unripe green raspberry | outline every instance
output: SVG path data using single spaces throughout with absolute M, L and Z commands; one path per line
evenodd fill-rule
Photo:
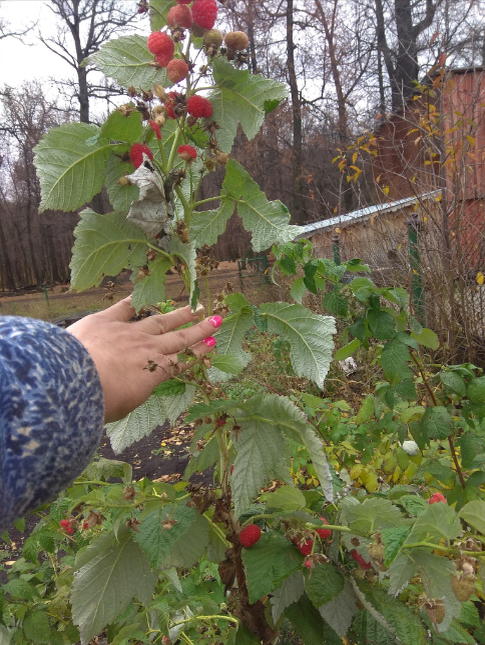
M 216 29 L 211 29 L 204 34 L 204 44 L 208 47 L 213 46 L 217 48 L 221 46 L 223 39 L 222 33 Z

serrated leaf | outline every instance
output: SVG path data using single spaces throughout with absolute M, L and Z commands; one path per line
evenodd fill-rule
M 380 340 L 390 339 L 394 336 L 395 330 L 395 321 L 394 316 L 387 311 L 370 309 L 367 316 L 370 328 L 376 338 Z
M 161 383 L 153 390 L 152 395 L 157 396 L 171 396 L 180 395 L 185 392 L 186 385 L 185 383 L 175 379 L 171 379 Z
M 42 200 L 39 208 L 41 212 L 49 209 L 56 210 L 73 211 L 82 206 L 101 190 L 104 183 L 106 163 L 112 151 L 112 145 L 104 141 L 94 146 L 87 144 L 86 140 L 91 136 L 98 133 L 99 129 L 96 125 L 80 123 L 72 123 L 53 128 L 45 135 L 34 149 L 34 162 L 40 182 Z
M 234 408 L 238 407 L 239 402 L 232 400 L 213 400 L 208 403 L 197 403 L 191 406 L 185 418 L 186 423 L 190 423 L 205 416 L 210 416 L 220 412 L 226 412 Z
M 334 599 L 318 608 L 319 613 L 335 632 L 341 637 L 345 637 L 355 615 L 357 599 L 349 582 L 346 579 L 343 591 Z
M 346 317 L 348 312 L 348 299 L 340 293 L 341 289 L 340 285 L 337 285 L 335 288 L 325 294 L 322 305 L 323 309 L 342 317 Z
M 385 529 L 382 532 L 382 541 L 385 547 L 385 558 L 384 563 L 386 567 L 389 567 L 398 554 L 403 544 L 410 533 L 411 527 L 407 526 Z
M 415 562 L 409 558 L 405 553 L 399 553 L 389 568 L 390 579 L 389 594 L 395 596 L 399 595 L 416 573 L 418 568 Z
M 198 287 L 196 281 L 197 272 L 196 267 L 196 259 L 197 255 L 194 243 L 186 244 L 183 243 L 178 236 L 172 236 L 168 245 L 168 252 L 173 256 L 175 256 L 182 260 L 185 264 L 185 273 L 188 277 L 188 283 L 189 299 L 192 306 L 192 298 L 194 293 Z M 192 307 L 193 311 L 195 308 L 193 305 Z
M 307 290 L 306 286 L 305 286 L 303 277 L 300 277 L 293 282 L 291 287 L 290 294 L 293 299 L 301 306 L 303 297 Z
M 312 569 L 311 573 L 306 576 L 305 589 L 308 596 L 316 608 L 318 608 L 336 598 L 344 589 L 344 579 L 342 575 L 331 563 L 325 564 L 317 565 Z
M 33 563 L 38 563 L 38 557 L 39 547 L 35 535 L 31 535 L 25 540 L 22 551 L 22 554 L 25 559 Z
M 327 624 L 318 611 L 313 605 L 307 595 L 303 595 L 299 600 L 286 609 L 285 614 L 290 621 L 299 637 L 300 637 L 305 645 L 342 645 L 342 640 L 331 627 Z
M 420 344 L 431 349 L 435 350 L 439 347 L 439 342 L 438 337 L 435 332 L 427 328 L 423 328 L 420 334 L 411 333 L 411 337 L 417 341 Z
M 139 198 L 139 188 L 135 185 L 130 183 L 126 185 L 122 185 L 118 183 L 119 179 L 131 173 L 133 169 L 132 163 L 124 162 L 114 155 L 109 158 L 106 167 L 106 178 L 105 183 L 110 203 L 114 210 L 127 214 L 133 201 Z
M 261 313 L 268 321 L 268 332 L 278 334 L 289 341 L 291 345 L 290 359 L 293 369 L 298 376 L 304 376 L 314 381 L 321 389 L 332 359 L 333 341 L 332 336 L 336 330 L 334 317 L 321 316 L 300 305 L 279 302 L 260 305 Z
M 184 480 L 187 481 L 196 472 L 202 472 L 210 468 L 219 458 L 220 454 L 218 445 L 216 439 L 210 439 L 197 456 L 192 457 L 187 466 L 184 472 Z
M 157 581 L 157 574 L 150 571 L 148 560 L 138 546 L 132 539 L 131 532 L 125 527 L 120 527 L 116 539 L 113 533 L 106 534 L 94 541 L 76 562 L 78 568 L 75 573 L 71 596 L 73 622 L 80 628 L 81 642 L 85 644 L 118 616 L 135 596 L 145 605 L 149 603 Z
M 456 597 L 451 586 L 451 575 L 455 569 L 454 564 L 447 559 L 427 552 L 423 552 L 415 550 L 412 555 L 414 561 L 419 567 L 421 579 L 428 598 L 439 598 L 443 599 L 446 611 L 444 621 L 437 626 L 439 633 L 446 631 L 450 625 L 453 617 L 459 618 L 461 610 L 461 604 Z
M 39 595 L 35 587 L 30 583 L 20 578 L 16 578 L 11 580 L 3 586 L 3 591 L 7 592 L 14 598 L 28 600 L 32 600 Z
M 427 407 L 421 421 L 421 427 L 426 436 L 430 439 L 443 439 L 447 437 L 451 434 L 452 426 L 452 417 L 443 406 Z
M 175 422 L 179 415 L 187 409 L 193 399 L 195 391 L 194 386 L 186 386 L 185 391 L 182 395 L 162 397 L 153 395 L 144 403 L 123 419 L 106 425 L 106 430 L 114 452 L 118 454 L 130 445 L 151 433 L 158 425 L 162 425 L 168 419 L 171 423 Z
M 305 508 L 306 504 L 305 496 L 303 495 L 302 491 L 295 487 L 287 485 L 288 486 L 281 486 L 271 493 L 264 493 L 260 498 L 262 502 L 266 502 L 270 508 L 281 509 L 287 511 L 301 510 Z
M 4 625 L 0 624 L 0 645 L 10 645 L 13 634 L 13 632 L 10 632 Z
M 237 451 L 232 478 L 233 497 L 235 508 L 235 514 L 236 520 L 245 509 L 249 507 L 255 497 L 259 494 L 262 487 L 267 481 L 273 478 L 288 480 L 289 454 L 280 428 L 276 427 L 273 420 L 260 417 L 258 408 L 255 404 L 263 397 L 253 397 L 251 405 L 252 412 L 245 417 L 236 419 L 240 427 L 235 445 Z
M 356 531 L 371 534 L 378 530 L 395 527 L 402 523 L 402 516 L 398 507 L 394 506 L 390 500 L 377 497 L 365 499 L 363 503 L 358 505 L 353 505 L 346 509 L 347 518 L 350 528 Z
M 481 376 L 483 377 L 475 378 L 467 385 L 467 395 L 470 400 L 474 403 L 480 404 L 485 402 L 485 377 Z
M 449 388 L 454 392 L 460 396 L 465 396 L 466 392 L 466 387 L 465 382 L 462 376 L 455 372 L 450 371 L 446 372 L 442 372 L 440 375 L 440 378 L 443 384 Z
M 407 364 L 410 359 L 410 355 L 407 346 L 399 341 L 394 340 L 387 343 L 384 347 L 381 357 L 381 364 L 385 372 L 386 376 L 392 383 L 396 383 L 406 378 L 412 378 L 413 374 Z
M 468 633 L 457 621 L 458 620 L 453 619 L 451 624 L 449 628 L 444 632 L 440 634 L 441 638 L 446 639 L 448 643 L 452 643 L 454 645 L 462 644 L 467 645 L 477 645 L 477 640 Z
M 231 159 L 226 167 L 226 174 L 222 188 L 222 201 L 236 201 L 238 214 L 242 219 L 244 228 L 252 234 L 252 246 L 255 251 L 262 251 L 276 243 L 283 244 L 292 240 L 301 232 L 301 227 L 289 225 L 290 215 L 286 206 L 279 201 L 268 201 L 265 195 L 243 167 L 235 159 Z
M 146 516 L 138 527 L 138 531 L 133 533 L 133 538 L 145 554 L 153 569 L 158 569 L 167 558 L 175 545 L 189 530 L 198 515 L 196 509 L 182 504 L 177 506 L 169 505 L 151 512 Z M 166 529 L 161 526 L 164 521 L 174 521 L 173 525 Z
M 393 635 L 367 611 L 358 609 L 352 627 L 352 631 L 355 633 L 359 643 L 363 643 L 375 645 L 396 645 L 396 641 Z
M 206 518 L 196 511 L 194 519 L 189 528 L 183 535 L 182 539 L 177 540 L 170 550 L 169 554 L 162 564 L 163 568 L 172 567 L 179 567 L 190 568 L 200 560 L 204 554 L 209 542 L 209 524 Z
M 458 537 L 462 530 L 460 522 L 454 509 L 443 503 L 429 504 L 419 516 L 413 526 L 406 543 L 413 543 L 423 541 L 435 541 L 439 542 L 440 539 L 450 540 Z
M 368 395 L 364 400 L 360 409 L 355 419 L 355 424 L 359 425 L 369 420 L 374 413 L 375 409 L 375 401 L 373 395 Z
M 158 31 L 167 25 L 167 15 L 170 7 L 174 5 L 172 0 L 151 0 L 149 7 L 149 14 L 151 31 Z
M 458 514 L 463 520 L 473 528 L 478 529 L 481 533 L 485 533 L 485 502 L 481 500 L 475 500 L 470 502 L 469 502 L 462 508 Z
M 216 209 L 208 211 L 193 211 L 190 229 L 191 238 L 193 241 L 198 249 L 205 244 L 212 245 L 216 243 L 219 236 L 225 231 L 227 223 L 234 212 L 234 202 L 230 200 L 221 201 L 220 206 Z
M 357 351 L 361 345 L 360 339 L 354 339 L 349 343 L 341 348 L 335 353 L 334 360 L 340 361 L 344 360 L 349 357 Z
M 132 294 L 132 299 L 131 304 L 138 311 L 147 305 L 152 305 L 165 300 L 165 284 L 167 277 L 167 272 L 172 265 L 172 261 L 160 255 L 155 261 L 148 264 L 148 269 L 151 275 L 146 275 L 136 280 Z
M 304 579 L 303 575 L 301 571 L 295 571 L 294 573 L 287 577 L 279 587 L 272 592 L 272 597 L 270 601 L 272 606 L 271 609 L 273 620 L 276 624 L 286 608 L 295 602 L 297 602 L 305 592 Z
M 133 143 L 137 142 L 142 133 L 143 129 L 141 118 L 141 113 L 135 109 L 126 116 L 117 110 L 111 113 L 101 127 L 99 134 L 100 138 L 107 138 L 114 141 Z
M 221 129 L 217 131 L 217 138 L 220 148 L 225 152 L 230 152 L 240 123 L 248 139 L 254 138 L 260 129 L 264 121 L 266 112 L 265 105 L 269 101 L 275 100 L 279 101 L 287 96 L 287 87 L 283 83 L 265 78 L 259 74 L 250 74 L 249 70 L 236 69 L 227 59 L 220 57 L 213 61 L 213 74 L 217 88 L 209 97 L 214 109 L 213 118 L 218 124 Z
M 132 467 L 129 463 L 118 460 L 108 459 L 102 457 L 97 460 L 92 460 L 85 472 L 87 477 L 93 479 L 106 481 L 112 477 L 121 478 L 124 483 L 130 483 L 132 480 Z
M 226 354 L 224 355 L 214 355 L 211 360 L 211 366 L 225 373 L 236 375 L 239 374 L 244 367 L 244 365 L 240 357 L 232 354 Z
M 217 342 L 217 348 L 218 356 L 227 355 L 233 355 L 244 367 L 249 363 L 251 355 L 243 350 L 241 345 L 245 334 L 252 326 L 254 317 L 254 312 L 250 306 L 243 305 L 237 312 L 225 317 L 220 328 L 215 335 Z M 211 380 L 224 380 L 228 378 L 224 373 L 212 367 L 209 373 Z
M 49 619 L 44 610 L 36 610 L 27 614 L 23 622 L 22 626 L 25 636 L 36 643 L 50 643 L 52 635 Z
M 87 59 L 87 63 L 94 65 L 107 76 L 114 79 L 117 83 L 125 87 L 133 86 L 138 90 L 147 90 L 152 88 L 154 84 L 159 84 L 166 88 L 172 84 L 167 77 L 165 68 L 148 65 L 154 61 L 153 55 L 147 48 L 147 38 L 136 35 L 132 35 L 110 40 L 101 46 L 100 50 Z
M 141 229 L 127 221 L 124 214 L 115 212 L 101 216 L 88 208 L 81 213 L 81 219 L 74 232 L 75 240 L 72 259 L 70 264 L 71 272 L 71 288 L 81 291 L 99 285 L 105 275 L 116 275 L 124 268 L 143 265 L 146 260 L 145 252 L 146 244 L 146 237 Z
M 249 602 L 252 604 L 260 600 L 266 595 L 273 592 L 282 582 L 287 577 L 301 568 L 302 558 L 296 548 L 282 535 L 275 532 L 263 534 L 258 542 L 250 548 L 243 549 L 242 553 L 249 593 Z
M 328 502 L 334 502 L 334 497 L 331 473 L 321 439 L 317 435 L 311 427 L 306 426 L 301 435 L 303 443 L 307 449 L 311 459 L 324 494 Z

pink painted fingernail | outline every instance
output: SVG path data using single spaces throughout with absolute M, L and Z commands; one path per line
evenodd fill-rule
M 204 344 L 209 347 L 212 347 L 216 345 L 216 340 L 214 337 L 210 336 L 203 340 Z
M 218 328 L 220 327 L 222 323 L 222 319 L 221 316 L 217 315 L 215 315 L 210 318 L 209 317 L 209 321 L 214 328 Z

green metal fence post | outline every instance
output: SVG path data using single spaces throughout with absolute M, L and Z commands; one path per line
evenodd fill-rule
M 407 221 L 408 229 L 409 251 L 412 274 L 411 288 L 412 292 L 413 303 L 417 320 L 424 325 L 426 324 L 425 297 L 422 274 L 422 268 L 419 249 L 419 234 L 422 226 L 417 215 L 413 214 Z
M 334 262 L 337 266 L 341 264 L 340 251 L 340 237 L 338 233 L 334 233 L 332 236 L 332 243 Z

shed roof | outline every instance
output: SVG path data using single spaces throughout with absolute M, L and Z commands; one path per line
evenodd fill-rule
M 302 231 L 295 239 L 296 240 L 307 237 L 309 233 L 314 233 L 318 231 L 326 230 L 334 227 L 366 220 L 376 213 L 380 214 L 397 211 L 404 207 L 414 204 L 421 200 L 440 194 L 439 190 L 426 193 L 422 195 L 370 206 L 339 216 L 328 219 L 310 223 L 301 227 Z

